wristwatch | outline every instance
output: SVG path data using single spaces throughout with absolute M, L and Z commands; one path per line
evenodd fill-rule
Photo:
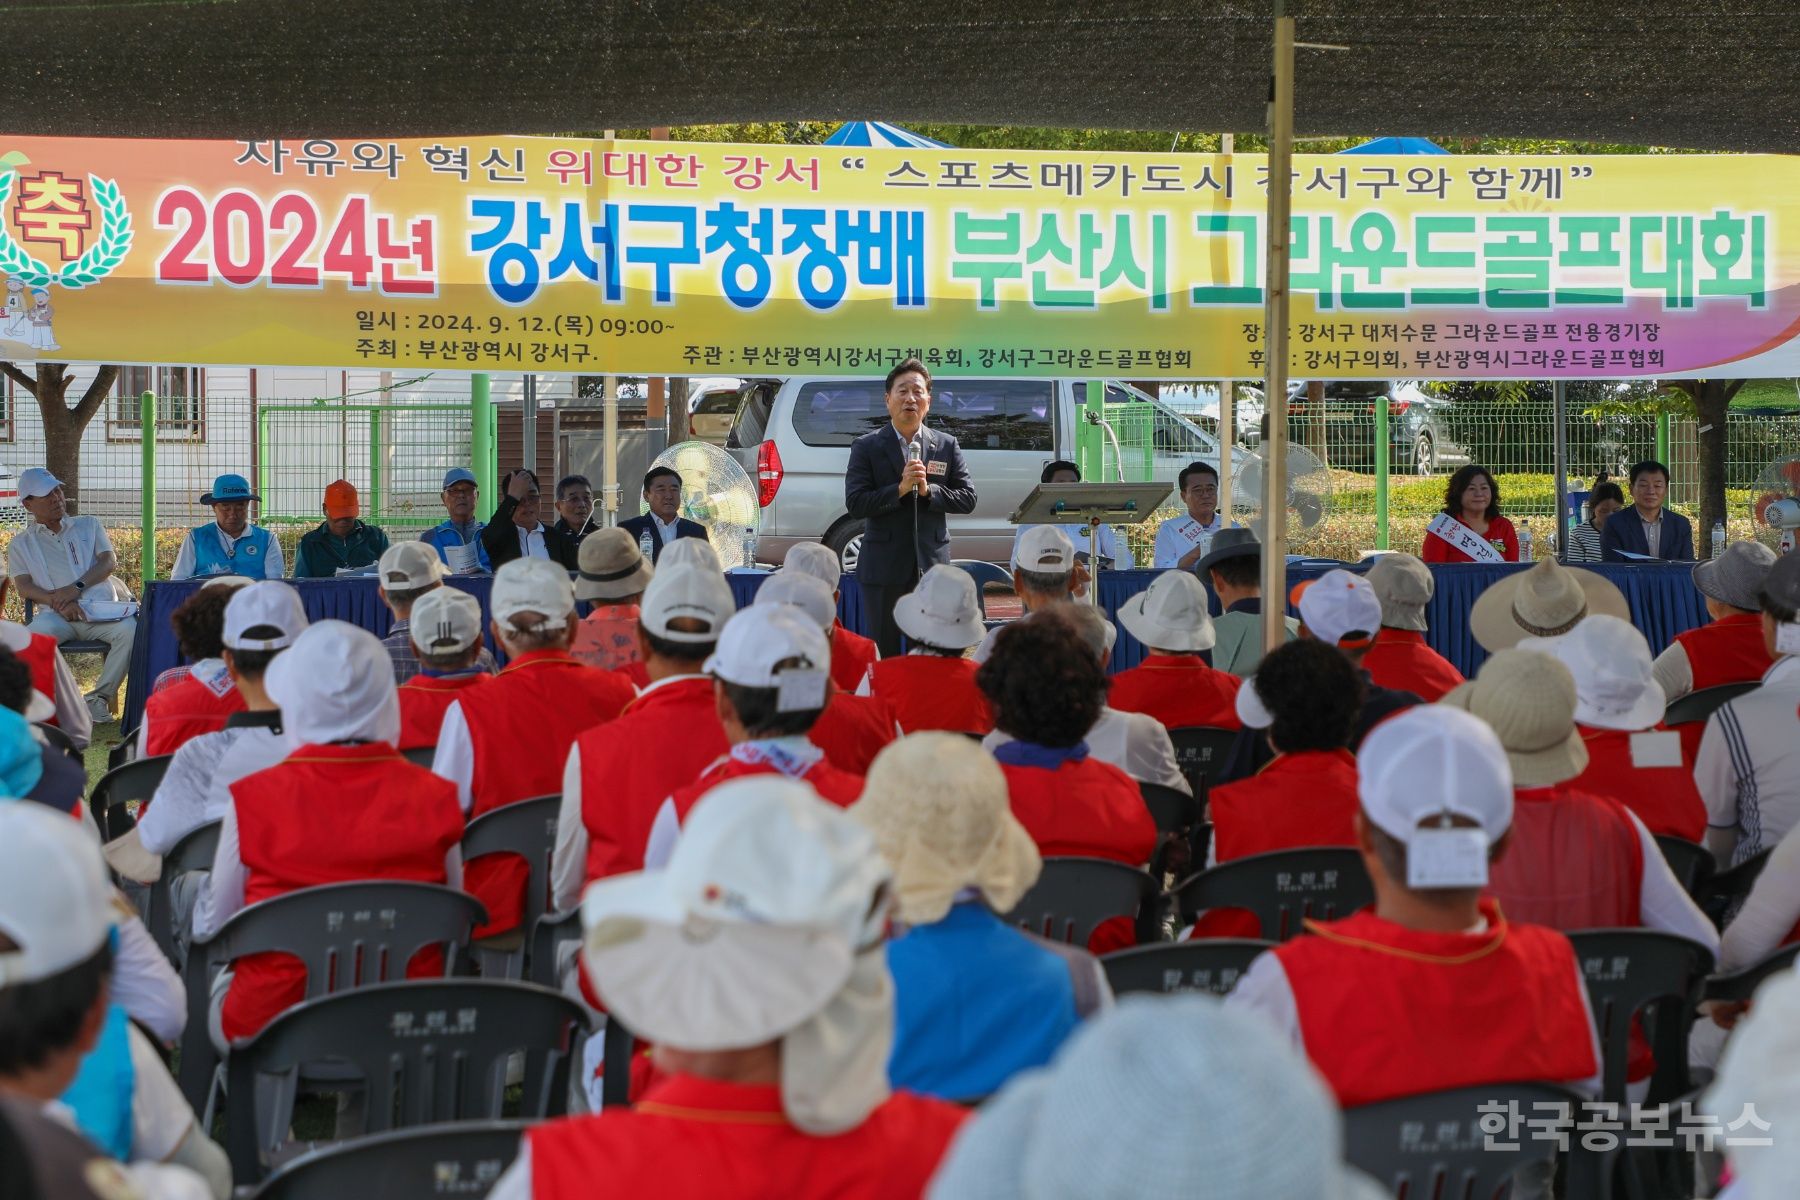
M 83 580 L 77 579 L 73 585 L 78 592 L 84 591 L 87 585 Z

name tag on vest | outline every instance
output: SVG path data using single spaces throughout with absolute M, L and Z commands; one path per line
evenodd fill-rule
M 1630 752 L 1633 766 L 1640 769 L 1659 768 L 1678 768 L 1683 765 L 1680 734 L 1670 731 L 1647 731 L 1632 734 L 1630 740 Z

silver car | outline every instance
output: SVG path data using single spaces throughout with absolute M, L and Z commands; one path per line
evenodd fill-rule
M 746 381 L 726 446 L 758 484 L 762 515 L 759 560 L 781 562 L 791 544 L 818 540 L 837 552 L 847 572 L 855 569 L 863 522 L 848 515 L 843 497 L 850 443 L 889 422 L 881 378 L 792 377 Z M 1056 459 L 1074 460 L 1078 412 L 1085 397 L 1086 380 L 941 377 L 933 380 L 933 400 L 927 424 L 957 438 L 979 498 L 974 513 L 948 517 L 954 558 L 1004 563 L 1010 560 L 1014 529 L 1007 519 L 1040 481 L 1043 466 Z M 1219 445 L 1215 437 L 1155 398 L 1122 382 L 1106 383 L 1106 479 L 1173 481 L 1182 467 L 1197 460 L 1219 463 Z M 1239 450 L 1232 460 L 1239 471 L 1250 460 Z

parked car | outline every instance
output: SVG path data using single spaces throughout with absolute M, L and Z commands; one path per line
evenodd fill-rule
M 733 424 L 740 400 L 740 385 L 712 387 L 692 397 L 688 424 L 690 437 L 723 447 Z
M 1371 472 L 1375 466 L 1375 402 L 1385 396 L 1389 401 L 1389 471 L 1423 476 L 1468 464 L 1470 457 L 1454 426 L 1455 401 L 1426 392 L 1416 380 L 1326 380 L 1322 408 L 1309 397 L 1307 381 L 1290 381 L 1288 399 L 1290 439 L 1309 445 L 1317 445 L 1323 424 L 1322 440 L 1330 467 Z
M 1220 408 L 1219 388 L 1214 383 L 1177 383 L 1163 385 L 1157 394 L 1161 400 L 1203 429 L 1216 435 L 1219 426 Z M 1233 424 L 1237 429 L 1237 445 L 1252 448 L 1260 443 L 1260 426 L 1265 410 L 1265 394 L 1259 385 L 1238 382 L 1234 390 Z
M 759 557 L 781 562 L 790 546 L 801 541 L 821 541 L 838 553 L 847 571 L 855 568 L 863 523 L 848 516 L 843 498 L 850 443 L 889 422 L 880 378 L 798 377 L 747 381 L 726 446 L 758 483 L 762 517 Z M 949 518 L 953 557 L 1003 563 L 1009 560 L 1015 529 L 1007 520 L 1040 480 L 1042 469 L 1050 460 L 1075 458 L 1077 412 L 1085 395 L 1085 380 L 1041 379 L 936 378 L 928 425 L 958 438 L 979 497 L 974 513 Z M 1162 402 L 1124 383 L 1106 384 L 1107 415 L 1124 461 L 1123 478 L 1173 482 L 1180 468 L 1195 460 L 1219 462 L 1219 441 Z M 1120 478 L 1119 456 L 1108 441 L 1107 479 Z M 1249 455 L 1238 450 L 1232 460 L 1239 471 L 1249 462 Z
M 29 520 L 29 516 L 22 503 L 19 493 L 17 475 L 11 468 L 0 466 L 0 524 L 19 524 Z

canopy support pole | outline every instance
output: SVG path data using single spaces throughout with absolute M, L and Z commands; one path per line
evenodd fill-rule
M 471 405 L 471 468 L 476 477 L 476 484 L 479 495 L 494 507 L 498 505 L 494 436 L 494 423 L 491 399 L 491 381 L 488 373 L 475 373 L 470 376 Z
M 140 596 L 144 593 L 144 587 L 156 577 L 156 511 L 157 405 L 154 393 L 147 390 L 140 394 L 141 478 L 140 519 L 141 525 L 140 569 L 141 573 Z
M 1569 517 L 1569 473 L 1566 386 L 1562 379 L 1553 381 L 1553 467 L 1555 493 L 1558 558 L 1567 563 L 1569 536 L 1574 526 Z
M 1283 0 L 1276 0 L 1272 80 L 1268 119 L 1270 136 L 1264 337 L 1266 402 L 1269 423 L 1261 504 L 1265 528 L 1261 571 L 1263 642 L 1266 653 L 1283 644 L 1286 607 L 1287 409 L 1289 306 L 1289 259 L 1293 130 L 1294 18 L 1285 15 Z
M 1222 525 L 1229 526 L 1232 520 L 1232 487 L 1234 475 L 1233 452 L 1235 448 L 1235 383 L 1229 379 L 1219 380 L 1219 413 L 1218 436 L 1221 445 L 1218 464 L 1218 510 L 1222 515 Z M 1234 134 L 1228 132 L 1221 135 L 1220 153 L 1228 158 L 1234 153 Z M 1245 263 L 1247 274 L 1251 264 Z

